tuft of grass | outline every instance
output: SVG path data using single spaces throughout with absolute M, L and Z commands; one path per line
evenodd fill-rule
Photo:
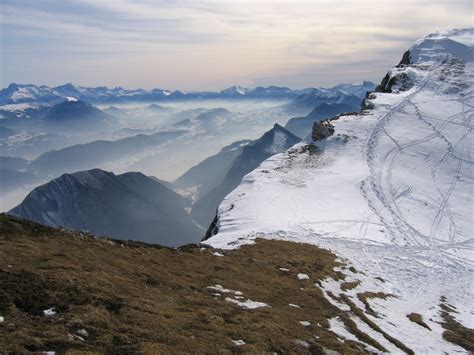
M 474 352 L 474 330 L 466 327 L 461 324 L 453 317 L 451 313 L 457 313 L 454 306 L 448 304 L 446 297 L 442 296 L 440 305 L 441 311 L 441 316 L 443 320 L 442 326 L 445 330 L 443 333 L 443 338 L 450 342 L 460 346 L 470 352 Z
M 408 314 L 407 317 L 409 320 L 431 331 L 431 329 L 424 321 L 422 315 L 415 313 L 411 312 L 413 313 Z
M 342 291 L 345 291 L 354 289 L 358 286 L 359 286 L 361 282 L 358 279 L 357 281 L 349 282 L 345 282 L 341 283 L 340 287 Z
M 369 292 L 358 293 L 357 296 L 360 301 L 364 304 L 366 312 L 371 315 L 377 318 L 379 318 L 379 316 L 373 309 L 370 305 L 368 300 L 374 298 L 384 299 L 384 300 L 390 297 L 394 297 L 393 295 L 381 292 L 373 292 L 367 291 Z
M 349 306 L 352 312 L 370 327 L 375 331 L 379 332 L 385 338 L 401 350 L 407 354 L 414 354 L 414 352 L 399 340 L 393 337 L 384 331 L 376 324 L 366 316 L 364 312 L 353 303 L 345 294 L 341 294 L 340 298 Z M 378 298 L 385 297 L 383 296 Z M 388 297 L 389 295 L 385 296 Z
M 389 351 L 378 342 L 367 334 L 363 332 L 357 327 L 356 323 L 352 320 L 346 315 L 342 314 L 340 317 L 342 320 L 345 326 L 349 331 L 349 332 L 353 334 L 361 341 L 372 346 L 382 352 L 383 352 L 387 353 Z

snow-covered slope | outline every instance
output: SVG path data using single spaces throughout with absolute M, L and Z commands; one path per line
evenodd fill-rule
M 449 314 L 464 327 L 474 328 L 473 301 L 474 297 L 473 144 L 473 83 L 474 67 L 473 52 L 474 28 L 433 33 L 415 43 L 399 65 L 391 70 L 380 87 L 381 92 L 373 93 L 365 104 L 368 109 L 357 115 L 342 116 L 333 122 L 335 134 L 326 139 L 311 143 L 311 135 L 288 151 L 270 158 L 243 179 L 242 184 L 226 197 L 218 211 L 218 233 L 205 242 L 217 248 L 234 248 L 251 242 L 257 237 L 282 239 L 315 244 L 333 250 L 347 263 L 364 274 L 340 270 L 347 274 L 345 282 L 355 281 L 351 288 L 341 287 L 340 281 L 329 280 L 320 286 L 332 303 L 346 311 L 350 302 L 364 311 L 366 319 L 353 313 L 352 318 L 358 328 L 380 343 L 386 350 L 396 353 L 407 351 L 394 338 L 416 353 L 466 353 L 465 349 L 446 340 L 443 336 Z M 369 308 L 362 302 L 364 293 L 369 291 L 393 295 L 384 298 L 377 297 L 368 299 Z M 429 329 L 407 319 L 410 312 L 420 314 Z M 367 319 L 378 326 L 382 332 L 369 325 Z M 342 337 L 349 330 L 339 329 Z
M 214 218 L 216 209 L 225 196 L 236 187 L 238 186 L 244 176 L 251 171 L 267 158 L 275 154 L 281 153 L 301 140 L 300 138 L 295 136 L 280 125 L 275 124 L 273 128 L 263 134 L 260 138 L 245 145 L 229 166 L 222 164 L 221 168 L 225 170 L 223 177 L 219 183 L 205 194 L 200 197 L 193 205 L 191 214 L 196 222 L 205 227 L 209 225 Z

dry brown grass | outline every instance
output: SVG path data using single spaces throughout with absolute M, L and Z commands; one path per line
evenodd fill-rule
M 364 322 L 375 331 L 381 334 L 385 338 L 401 350 L 407 354 L 414 354 L 414 352 L 399 340 L 387 333 L 371 320 L 367 317 L 365 313 L 359 308 L 344 294 L 341 295 L 341 300 L 345 302 L 350 308 L 353 314 L 355 314 L 358 318 Z M 385 296 L 375 293 L 373 294 L 368 292 L 365 294 L 370 294 L 370 296 L 365 295 L 364 297 L 374 298 L 376 294 L 376 297 L 381 298 L 388 297 L 389 295 Z
M 341 283 L 340 287 L 342 291 L 345 291 L 354 289 L 358 286 L 359 286 L 361 282 L 358 279 L 357 281 L 349 282 L 345 282 Z
M 358 299 L 363 303 L 365 307 L 365 311 L 369 314 L 375 317 L 379 317 L 379 316 L 373 309 L 370 305 L 369 300 L 375 298 L 384 299 L 384 300 L 390 297 L 393 297 L 393 295 L 381 292 L 363 292 L 357 294 Z
M 440 303 L 441 313 L 444 322 L 441 324 L 446 331 L 443 333 L 443 337 L 447 340 L 462 347 L 471 353 L 474 353 L 474 330 L 466 327 L 456 321 L 452 314 L 457 312 L 454 306 L 448 304 L 447 299 L 443 296 Z
M 411 321 L 431 331 L 431 329 L 424 321 L 422 315 L 421 315 L 417 313 L 411 313 L 407 315 L 407 318 Z
M 256 353 L 322 353 L 324 349 L 330 349 L 346 354 L 365 353 L 361 343 L 350 341 L 342 342 L 329 329 L 328 319 L 342 314 L 326 300 L 314 283 L 327 277 L 342 278 L 332 270 L 337 265 L 334 254 L 314 246 L 280 241 L 260 240 L 254 245 L 227 253 L 222 257 L 212 255 L 213 250 L 190 246 L 176 250 L 137 243 L 126 243 L 97 238 L 79 233 L 56 230 L 0 214 L 0 283 L 0 315 L 5 317 L 5 322 L 0 325 L 0 350 L 19 354 L 26 351 L 52 351 L 74 353 L 95 352 L 115 354 L 138 353 L 229 353 L 239 352 Z M 226 288 L 241 291 L 246 299 L 268 303 L 269 307 L 248 311 L 223 300 L 227 296 L 215 297 L 206 287 L 217 284 Z M 42 315 L 43 310 L 54 306 L 58 313 L 50 318 Z M 310 275 L 310 280 L 299 281 L 296 276 L 298 272 Z M 231 340 L 243 339 L 248 344 L 236 347 Z M 297 344 L 296 339 L 309 343 L 309 349 Z M 77 337 L 82 329 L 89 333 L 81 340 Z M 298 321 L 310 321 L 312 326 L 304 327 Z M 298 304 L 301 308 L 288 307 L 289 303 Z M 289 268 L 289 272 L 280 272 L 279 267 Z

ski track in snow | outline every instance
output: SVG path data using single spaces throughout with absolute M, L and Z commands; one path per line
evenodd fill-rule
M 472 133 L 474 60 L 468 58 L 474 47 L 474 30 L 454 30 L 428 36 L 411 47 L 412 57 L 417 58 L 412 65 L 391 70 L 391 75 L 406 78 L 414 85 L 402 92 L 396 83 L 393 94 L 377 93 L 372 102 L 375 108 L 361 115 L 340 117 L 335 123 L 335 134 L 325 140 L 313 143 L 319 148 L 319 153 L 311 153 L 304 149 L 305 143 L 298 144 L 286 152 L 272 157 L 251 173 L 245 176 L 240 186 L 227 196 L 218 209 L 218 234 L 204 242 L 216 248 L 229 249 L 253 242 L 257 237 L 310 243 L 334 251 L 344 262 L 365 273 L 351 274 L 349 280 L 361 282 L 355 289 L 342 291 L 339 283 L 333 280 L 323 283 L 322 292 L 330 291 L 335 295 L 345 294 L 362 310 L 366 306 L 356 297 L 359 292 L 382 292 L 395 296 L 384 299 L 372 299 L 368 302 L 378 316 L 367 314 L 368 318 L 389 334 L 417 353 L 467 353 L 464 349 L 444 340 L 440 308 L 441 296 L 458 311 L 451 316 L 466 327 L 474 328 L 474 285 L 473 190 L 474 178 L 472 155 L 474 138 Z M 391 352 L 401 352 L 399 348 L 356 317 L 355 322 L 361 330 L 367 328 L 370 336 Z M 430 327 L 430 331 L 410 321 L 406 315 L 412 312 L 419 313 Z M 328 300 L 341 309 L 348 306 L 328 296 Z

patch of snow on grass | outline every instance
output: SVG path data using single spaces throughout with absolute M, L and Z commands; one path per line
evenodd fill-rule
M 249 309 L 255 309 L 265 307 L 271 307 L 267 304 L 262 302 L 253 301 L 249 299 L 245 301 L 241 301 L 227 297 L 225 301 L 236 304 L 238 306 L 242 308 Z
M 240 340 L 233 340 L 231 341 L 235 344 L 233 345 L 240 346 L 244 345 L 247 343 L 243 340 L 239 339 Z
M 307 274 L 303 273 L 298 273 L 297 278 L 300 280 L 305 280 L 309 279 L 309 276 Z
M 56 314 L 58 312 L 56 312 L 54 307 L 47 309 L 43 311 L 44 316 L 52 316 Z
M 212 291 L 220 292 L 225 293 L 234 293 L 235 291 L 233 290 L 224 288 L 222 285 L 217 284 L 213 286 L 211 286 L 205 287 L 208 289 Z
M 358 341 L 357 337 L 351 333 L 346 329 L 344 324 L 340 319 L 339 317 L 335 317 L 330 319 L 329 318 L 330 330 L 339 336 L 347 340 L 356 341 Z
M 305 348 L 309 348 L 310 346 L 311 345 L 307 342 L 303 340 L 299 339 L 295 339 L 294 343 Z

